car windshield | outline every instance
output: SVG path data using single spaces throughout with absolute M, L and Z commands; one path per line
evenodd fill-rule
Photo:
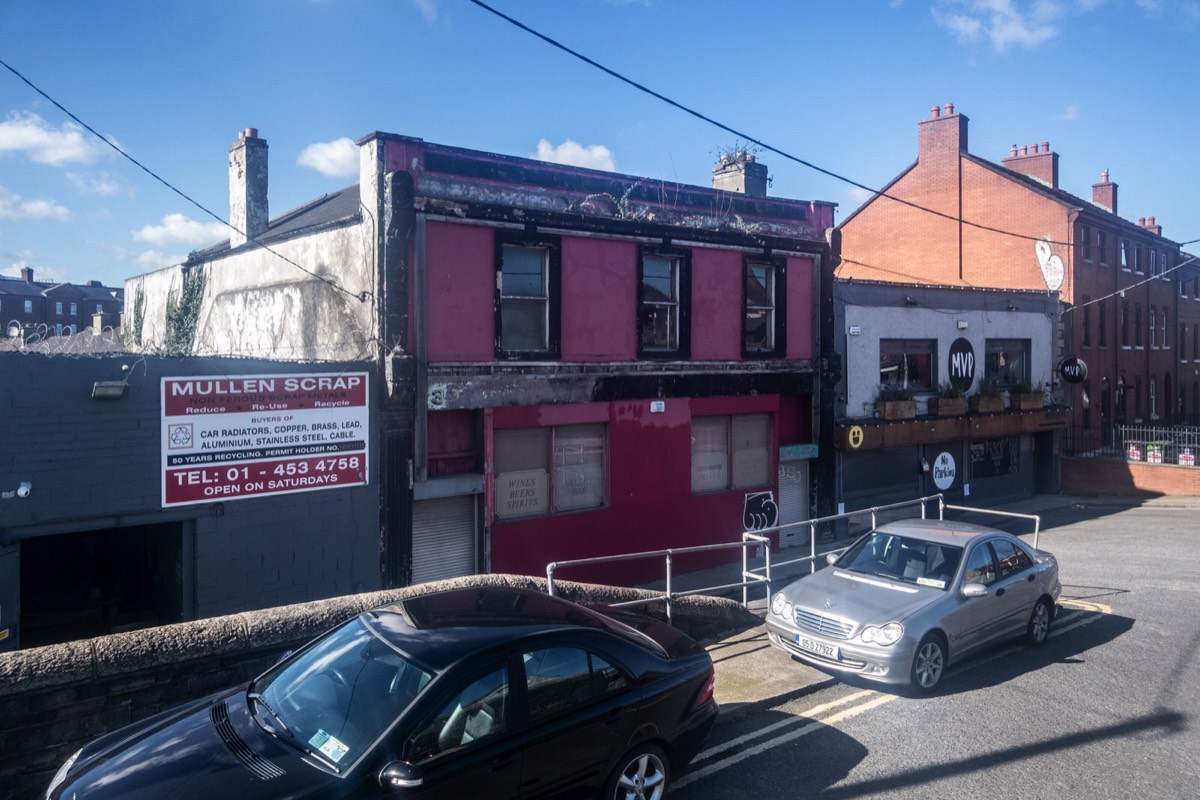
M 885 578 L 889 580 L 947 590 L 957 570 L 962 554 L 962 547 L 931 542 L 917 538 L 875 531 L 861 539 L 848 549 L 836 563 L 838 567 L 854 572 Z
M 431 674 L 409 661 L 355 618 L 294 657 L 281 662 L 250 685 L 246 698 L 259 725 L 340 771 L 354 762 L 389 728 L 432 678 Z

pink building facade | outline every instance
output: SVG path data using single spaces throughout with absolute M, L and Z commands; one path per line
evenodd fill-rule
M 391 187 L 381 218 L 406 221 L 408 232 L 384 248 L 382 271 L 408 302 L 393 309 L 394 335 L 412 363 L 395 371 L 412 375 L 412 523 L 406 579 L 417 582 L 468 572 L 542 574 L 549 562 L 738 540 L 747 510 L 763 504 L 804 520 L 817 502 L 819 418 L 817 391 L 823 276 L 831 261 L 825 233 L 832 226 L 833 204 L 793 201 L 662 182 L 441 146 L 378 133 L 359 143 L 375 154 Z M 660 560 L 571 569 L 559 574 L 566 579 L 636 582 L 662 577 Z M 676 566 L 684 570 L 738 557 L 731 551 Z

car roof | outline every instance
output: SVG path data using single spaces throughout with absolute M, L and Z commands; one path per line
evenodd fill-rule
M 923 540 L 935 543 L 964 547 L 973 539 L 984 535 L 995 534 L 1005 535 L 1003 531 L 990 527 L 953 520 L 944 520 L 912 518 L 885 523 L 877 527 L 876 532 L 886 533 Z
M 508 587 L 485 586 L 454 589 L 423 594 L 401 600 L 364 613 L 359 619 L 398 650 L 423 666 L 438 672 L 465 658 L 504 643 L 554 632 L 587 630 L 612 632 L 624 628 L 620 624 L 578 604 L 533 590 Z

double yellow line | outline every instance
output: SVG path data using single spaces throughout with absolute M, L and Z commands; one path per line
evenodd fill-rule
M 861 690 L 813 707 L 800 716 L 786 718 L 749 733 L 718 744 L 699 753 L 693 760 L 693 764 L 701 764 L 713 758 L 719 759 L 688 772 L 674 781 L 672 786 L 677 789 L 772 749 L 796 740 L 825 726 L 835 725 L 900 698 L 894 694 L 882 694 L 873 690 Z M 1103 615 L 1112 613 L 1111 606 L 1080 600 L 1060 600 L 1059 604 L 1066 613 L 1059 616 L 1059 624 L 1052 627 L 1050 636 L 1056 636 L 1100 619 Z M 973 667 L 994 660 L 1008 653 L 1010 649 L 1006 649 L 980 661 L 969 662 Z M 772 737 L 756 744 L 750 744 L 765 737 Z

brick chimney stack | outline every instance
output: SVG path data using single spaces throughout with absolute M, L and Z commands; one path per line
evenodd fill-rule
M 768 172 L 767 167 L 757 161 L 754 155 L 743 150 L 732 155 L 722 154 L 719 164 L 712 168 L 712 187 L 718 190 L 742 194 L 752 197 L 767 197 Z
M 1157 236 L 1162 236 L 1162 227 L 1156 224 L 1155 216 L 1150 216 L 1145 222 L 1143 226 L 1150 232 Z
M 1004 167 L 1039 181 L 1057 190 L 1059 178 L 1058 154 L 1051 151 L 1049 143 L 1044 141 L 1040 146 L 1036 143 L 1021 147 L 1019 154 L 1016 144 L 1010 150 L 1010 155 L 1001 162 Z
M 266 230 L 269 221 L 268 202 L 268 146 L 266 140 L 258 137 L 257 129 L 248 128 L 238 133 L 238 139 L 231 144 L 229 154 L 230 206 L 230 223 L 235 229 L 230 236 L 230 247 L 235 248 L 245 244 L 249 238 L 256 238 Z
M 918 161 L 927 164 L 957 157 L 968 151 L 968 116 L 956 114 L 952 103 L 946 103 L 944 111 L 936 106 L 932 107 L 930 117 L 918 122 Z
M 1118 185 L 1109 181 L 1109 172 L 1106 168 L 1102 173 L 1101 181 L 1093 186 L 1093 204 L 1101 207 L 1114 214 L 1118 213 L 1117 203 L 1118 193 Z
M 20 276 L 21 281 L 31 284 L 34 283 L 34 271 L 32 267 L 21 267 Z

